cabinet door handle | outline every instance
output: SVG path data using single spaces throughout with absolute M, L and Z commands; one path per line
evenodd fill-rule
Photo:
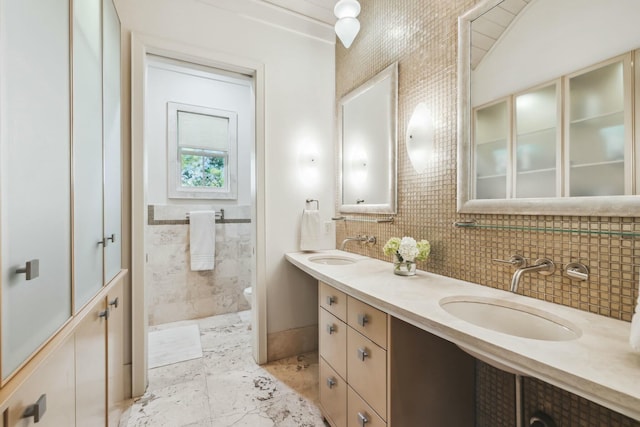
M 327 296 L 326 300 L 328 305 L 331 306 L 336 303 L 336 298 L 333 296 Z
M 363 327 L 365 327 L 366 324 L 369 323 L 369 319 L 366 314 L 358 314 L 357 319 L 358 324 Z
M 107 238 L 103 238 L 102 240 L 97 242 L 98 247 L 99 245 L 103 245 L 105 248 L 107 245 L 108 240 Z
M 116 235 L 112 233 L 110 237 L 106 237 L 105 240 L 105 241 L 109 240 L 113 243 L 115 243 L 116 239 Z
M 46 404 L 46 394 L 42 394 L 36 403 L 29 405 L 22 414 L 22 418 L 27 418 L 34 417 L 34 423 L 38 423 L 44 415 L 47 409 Z
M 116 297 L 116 298 L 109 302 L 108 305 L 114 307 L 114 308 L 118 308 L 119 302 L 119 297 Z
M 27 261 L 25 267 L 19 268 L 15 270 L 15 274 L 26 274 L 26 280 L 31 280 L 39 277 L 39 259 L 32 259 L 34 260 Z
M 365 358 L 370 356 L 369 352 L 365 349 L 367 348 L 359 348 L 358 351 L 357 349 L 358 357 L 361 361 L 365 361 Z
M 108 308 L 104 310 L 99 312 L 98 316 L 99 318 L 103 318 L 108 319 L 110 314 L 109 310 Z
M 336 332 L 336 328 L 335 325 L 331 324 L 328 324 L 326 327 L 327 332 L 331 335 L 332 333 Z
M 369 420 L 367 416 L 367 415 L 360 412 L 358 412 L 358 421 L 362 427 L 364 427 L 368 422 L 369 424 Z
M 327 379 L 327 385 L 329 389 L 333 389 L 331 388 L 336 385 L 336 381 L 335 378 L 330 377 L 328 378 Z

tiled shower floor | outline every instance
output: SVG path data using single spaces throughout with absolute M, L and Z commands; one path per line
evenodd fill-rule
M 251 354 L 251 333 L 249 329 L 249 311 L 163 325 L 155 328 L 162 329 L 195 324 L 199 326 L 203 353 L 202 357 L 155 368 L 149 370 L 149 386 L 145 395 L 133 403 L 123 415 L 120 427 L 136 427 L 140 426 L 169 427 L 205 426 L 210 427 L 325 427 L 317 407 L 318 363 L 317 353 L 310 353 L 278 361 L 262 366 L 255 364 Z

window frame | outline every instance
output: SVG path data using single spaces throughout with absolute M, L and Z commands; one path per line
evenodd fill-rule
M 237 112 L 173 102 L 167 102 L 167 135 L 168 199 L 195 199 L 230 200 L 237 199 L 237 148 L 238 142 L 237 119 Z M 201 147 L 180 146 L 178 139 L 178 112 L 183 112 L 223 118 L 227 119 L 229 124 L 228 135 L 228 149 L 225 153 L 226 160 L 225 183 L 224 187 L 219 188 L 211 187 L 183 187 L 182 182 L 182 163 L 181 154 L 183 149 L 202 150 Z M 219 150 L 209 150 L 219 152 Z

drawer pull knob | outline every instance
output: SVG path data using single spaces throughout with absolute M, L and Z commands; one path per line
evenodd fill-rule
M 330 377 L 328 378 L 327 379 L 327 385 L 330 390 L 331 388 L 337 384 L 335 379 Z
M 39 277 L 39 259 L 32 259 L 34 260 L 27 261 L 25 267 L 19 268 L 15 270 L 15 274 L 26 274 L 26 280 L 31 280 Z
M 366 324 L 369 323 L 369 319 L 366 314 L 358 314 L 358 318 L 357 320 L 359 325 L 363 327 L 365 327 Z
M 368 422 L 369 424 L 369 420 L 367 416 L 367 415 L 360 412 L 358 412 L 358 420 L 361 426 L 364 427 Z
M 332 333 L 336 332 L 336 328 L 335 325 L 329 324 L 328 324 L 326 328 L 328 333 L 331 335 Z
M 22 418 L 27 418 L 34 417 L 34 423 L 38 423 L 44 415 L 47 409 L 46 404 L 46 394 L 42 394 L 35 404 L 28 405 L 22 415 Z
M 336 303 L 336 297 L 332 296 L 327 296 L 327 303 L 330 307 L 331 306 Z
M 364 348 L 360 348 L 356 351 L 358 352 L 358 357 L 361 361 L 365 361 L 365 358 L 370 356 L 369 352 Z

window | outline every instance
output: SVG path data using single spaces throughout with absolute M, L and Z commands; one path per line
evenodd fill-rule
M 169 198 L 177 198 L 236 199 L 237 114 L 233 112 L 169 102 L 167 108 L 169 168 Z

